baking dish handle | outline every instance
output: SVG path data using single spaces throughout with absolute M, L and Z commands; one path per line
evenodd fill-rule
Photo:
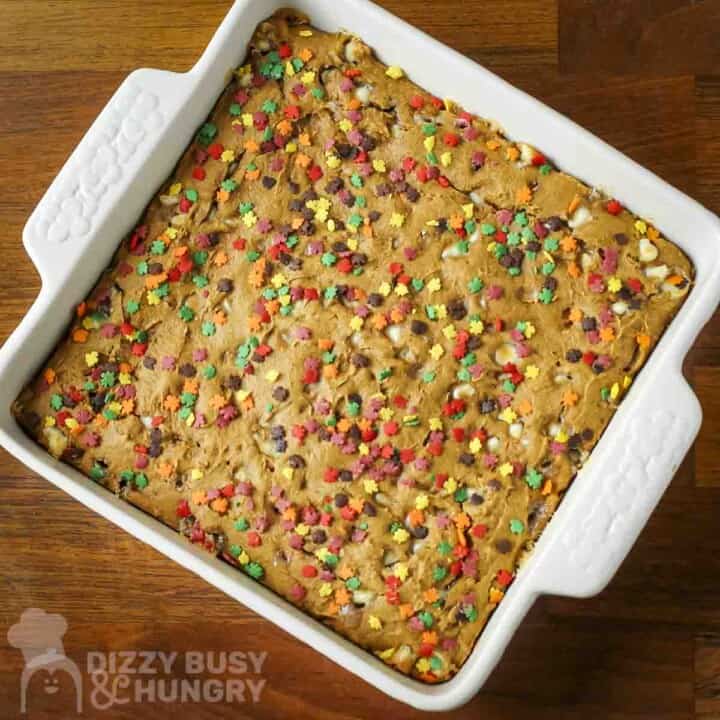
M 614 421 L 620 422 L 605 439 L 610 441 L 599 456 L 594 452 L 553 519 L 560 521 L 561 533 L 546 534 L 551 541 L 544 549 L 540 539 L 537 549 L 541 557 L 535 568 L 531 562 L 528 569 L 535 577 L 528 579 L 540 593 L 579 597 L 587 597 L 598 593 L 607 585 L 630 550 L 678 468 L 699 430 L 702 414 L 698 400 L 679 370 L 660 366 L 649 381 L 657 385 L 657 392 L 645 392 L 641 403 L 630 414 L 619 411 Z
M 71 271 L 96 234 L 113 222 L 120 227 L 124 219 L 111 217 L 111 212 L 122 210 L 118 205 L 160 139 L 161 131 L 180 110 L 188 94 L 187 82 L 183 83 L 184 75 L 151 69 L 140 69 L 127 77 L 85 135 L 32 213 L 24 229 L 23 240 L 26 249 L 41 276 L 44 289 L 61 287 L 68 279 Z M 135 214 L 128 212 L 122 215 L 137 216 L 143 208 L 139 207 Z M 114 238 L 114 246 L 120 238 Z

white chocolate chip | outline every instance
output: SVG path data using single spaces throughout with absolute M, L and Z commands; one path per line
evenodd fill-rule
M 580 205 L 568 221 L 569 227 L 573 229 L 577 228 L 589 221 L 592 217 L 592 214 L 586 206 Z
M 668 266 L 663 264 L 663 265 L 654 266 L 646 268 L 645 273 L 646 277 L 662 281 L 666 279 L 669 274 L 669 270 Z
M 500 447 L 500 440 L 495 436 L 491 436 L 487 441 L 487 447 L 490 452 L 496 452 Z
M 509 433 L 513 438 L 518 439 L 522 436 L 523 428 L 524 427 L 522 423 L 517 422 L 513 423 L 509 426 Z
M 48 447 L 49 451 L 54 457 L 59 458 L 67 448 L 68 441 L 64 433 L 54 427 L 46 427 L 43 431 Z
M 628 309 L 628 305 L 623 301 L 616 301 L 612 306 L 612 311 L 617 315 L 624 315 Z
M 363 84 L 356 88 L 355 96 L 363 105 L 367 105 L 370 101 L 370 96 L 372 88 L 369 84 Z
M 485 205 L 485 201 L 482 195 L 476 190 L 470 192 L 469 196 L 473 203 L 477 206 L 481 206 Z
M 466 383 L 457 386 L 453 389 L 452 393 L 453 399 L 468 399 L 476 394 L 475 388 L 471 385 Z
M 639 241 L 639 257 L 642 262 L 652 262 L 658 257 L 658 248 L 646 237 L 642 237 Z
M 393 344 L 399 345 L 403 340 L 404 331 L 404 327 L 398 324 L 394 324 L 388 326 L 385 332 L 387 336 Z
M 365 606 L 372 602 L 375 597 L 375 593 L 369 590 L 357 590 L 353 592 L 352 599 L 354 604 L 357 605 Z
M 494 355 L 494 359 L 497 364 L 503 366 L 507 364 L 516 362 L 518 359 L 513 345 L 509 343 L 504 343 L 498 347 Z

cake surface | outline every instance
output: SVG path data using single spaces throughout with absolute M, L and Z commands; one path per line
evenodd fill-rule
M 426 92 L 397 67 L 384 66 L 358 37 L 320 32 L 294 11 L 282 11 L 256 29 L 246 63 L 236 72 L 214 110 L 74 318 L 69 332 L 13 406 L 18 422 L 48 451 L 235 566 L 399 670 L 431 683 L 446 680 L 459 670 L 536 540 L 691 286 L 693 267 L 683 253 L 648 222 L 557 168 L 539 150 L 507 139 L 496 126 Z

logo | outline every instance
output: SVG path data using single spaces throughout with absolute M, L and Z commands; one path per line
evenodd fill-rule
M 59 689 L 59 680 L 57 673 L 67 673 L 72 679 L 75 690 L 77 714 L 82 712 L 82 675 L 76 663 L 65 655 L 62 638 L 67 629 L 67 622 L 61 614 L 48 614 L 43 609 L 31 608 L 23 612 L 19 622 L 9 629 L 7 637 L 10 645 L 21 650 L 26 663 L 21 676 L 21 713 L 27 713 L 27 691 L 30 681 L 35 674 L 41 672 L 47 673 L 44 683 L 44 691 L 49 695 L 55 695 Z
M 10 645 L 22 651 L 25 664 L 20 680 L 20 712 L 28 713 L 28 698 L 31 680 L 37 675 L 43 677 L 42 692 L 50 696 L 58 695 L 58 702 L 66 702 L 67 694 L 59 694 L 63 672 L 72 680 L 77 715 L 83 712 L 83 679 L 89 680 L 87 699 L 94 710 L 104 711 L 119 705 L 144 705 L 152 703 L 221 703 L 234 704 L 259 703 L 266 684 L 263 669 L 269 653 L 237 650 L 187 650 L 183 652 L 127 649 L 116 651 L 91 650 L 86 652 L 84 671 L 71 659 L 66 656 L 62 639 L 68 628 L 66 619 L 61 614 L 50 614 L 39 608 L 30 608 L 23 612 L 19 621 L 9 629 L 7 636 Z M 36 679 L 31 687 L 37 688 L 40 682 Z

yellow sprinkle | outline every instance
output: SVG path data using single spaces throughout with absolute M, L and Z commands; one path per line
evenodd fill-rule
M 291 480 L 294 474 L 294 470 L 291 466 L 287 466 L 282 469 L 282 474 L 287 480 Z
M 516 412 L 510 407 L 506 407 L 499 415 L 499 419 L 508 424 L 512 424 L 517 418 Z
M 54 417 L 50 416 L 46 416 L 44 419 L 44 426 L 47 427 L 53 427 L 56 425 L 56 421 Z
M 393 227 L 400 228 L 404 225 L 405 219 L 405 215 L 401 213 L 393 212 L 390 221 L 390 225 Z
M 458 485 L 456 479 L 453 477 L 449 477 L 446 481 L 443 486 L 443 492 L 446 494 L 450 494 L 454 493 L 457 489 Z
M 451 340 L 455 338 L 457 334 L 454 324 L 450 324 L 445 326 L 442 331 L 444 336 L 448 339 Z
M 72 430 L 72 429 L 76 429 L 79 425 L 78 421 L 74 418 L 70 417 L 65 420 L 65 425 Z
M 362 317 L 356 315 L 351 319 L 349 324 L 352 331 L 359 331 L 363 327 L 364 321 Z
M 526 378 L 534 379 L 538 377 L 540 372 L 538 367 L 531 364 L 526 367 L 524 373 Z
M 372 479 L 366 479 L 363 483 L 364 491 L 365 489 L 366 494 L 371 495 L 379 491 L 379 489 L 376 481 Z
M 476 335 L 481 335 L 484 331 L 484 324 L 481 320 L 471 321 L 469 328 L 471 334 Z
M 445 352 L 443 347 L 439 344 L 435 344 L 430 350 L 430 354 L 434 360 L 439 360 L 443 356 Z
M 568 441 L 568 436 L 567 434 L 564 430 L 560 429 L 556 434 L 554 439 L 558 442 L 560 443 L 564 443 Z
M 415 506 L 418 510 L 422 510 L 428 507 L 429 503 L 429 499 L 428 499 L 427 495 L 423 494 L 416 497 Z
M 441 164 L 445 167 L 451 166 L 453 158 L 452 152 L 447 151 L 442 153 L 440 157 Z
M 617 398 L 620 392 L 620 387 L 618 382 L 615 382 L 611 387 L 610 396 L 613 400 Z
M 238 555 L 238 560 L 241 565 L 245 565 L 249 563 L 250 562 L 250 558 L 248 554 L 244 551 L 243 550 L 239 556 Z
M 148 304 L 152 306 L 158 305 L 160 302 L 160 298 L 155 291 L 148 291 L 146 294 L 146 299 Z
M 468 203 L 470 204 L 463 205 L 462 208 L 466 219 L 472 219 L 474 212 L 474 204 L 472 203 Z
M 409 291 L 407 285 L 406 285 L 402 283 L 398 283 L 396 286 L 394 291 L 396 295 L 401 296 L 401 297 L 407 295 Z
M 118 378 L 121 385 L 128 385 L 133 382 L 132 378 L 130 374 L 126 372 L 120 372 Z
M 443 424 L 441 418 L 429 418 L 429 426 L 432 431 L 437 431 L 443 429 Z
M 98 360 L 98 354 L 96 351 L 92 351 L 85 354 L 85 361 L 88 367 L 93 367 L 97 364 Z
M 272 369 L 274 370 L 269 370 L 265 375 L 265 379 L 269 382 L 274 382 L 278 379 L 280 372 L 276 369 Z
M 301 82 L 306 85 L 310 85 L 315 81 L 316 73 L 313 71 L 308 71 L 303 73 L 301 77 Z
M 386 173 L 386 166 L 384 161 L 379 159 L 375 159 L 372 163 L 373 168 L 376 172 L 381 173 Z
M 352 123 L 347 119 L 343 119 L 338 122 L 338 126 L 343 132 L 348 133 L 352 128 Z
M 385 74 L 392 79 L 396 80 L 404 77 L 404 72 L 401 67 L 395 66 L 389 66 L 387 69 Z
M 285 145 L 285 152 L 289 154 L 291 154 L 297 152 L 298 147 L 296 143 L 294 142 L 290 142 Z
M 313 36 L 313 34 L 312 30 L 306 29 L 302 30 L 297 33 L 302 37 L 309 37 Z
M 525 337 L 529 339 L 533 337 L 536 333 L 536 329 L 532 322 L 526 322 L 525 327 L 524 333 Z
M 221 155 L 221 160 L 226 163 L 232 163 L 235 159 L 235 154 L 233 150 L 229 149 L 223 151 Z
M 425 149 L 428 153 L 433 152 L 435 145 L 435 136 L 430 136 L 424 139 L 423 144 Z
M 631 377 L 626 375 L 623 380 L 623 388 L 626 389 L 630 386 L 632 382 L 632 378 Z
M 307 524 L 301 523 L 296 526 L 295 531 L 298 535 L 305 536 L 309 533 L 310 529 L 310 528 Z
M 638 219 L 634 224 L 635 229 L 641 234 L 644 234 L 647 230 L 647 224 L 642 220 Z
M 423 657 L 416 662 L 415 666 L 417 670 L 421 673 L 427 673 L 430 669 L 430 663 L 428 659 Z
M 326 582 L 320 586 L 319 593 L 321 597 L 327 597 L 331 595 L 333 591 L 332 585 Z
M 251 127 L 253 123 L 252 114 L 248 113 L 243 113 L 241 117 L 242 122 L 245 127 Z
M 482 449 L 482 442 L 478 437 L 473 438 L 469 444 L 469 449 L 471 453 L 476 454 Z
M 334 169 L 340 166 L 342 161 L 339 157 L 333 154 L 329 154 L 326 159 L 326 164 L 329 168 Z
M 382 295 L 386 297 L 390 294 L 391 290 L 391 285 L 387 282 L 382 282 L 378 289 L 378 292 Z
M 204 474 L 201 470 L 197 468 L 193 468 L 192 470 L 191 468 L 190 475 L 192 480 L 198 480 L 202 478 Z
M 402 528 L 398 528 L 398 529 L 394 531 L 392 535 L 393 539 L 397 544 L 401 544 L 405 542 L 409 539 L 410 535 L 406 529 Z
M 182 183 L 178 182 L 171 185 L 168 191 L 169 195 L 174 196 L 178 195 L 181 191 L 183 186 L 182 187 Z
M 281 273 L 275 273 L 271 279 L 271 283 L 276 290 L 287 284 L 286 277 Z
M 191 427 L 195 421 L 195 415 L 192 411 L 190 413 L 187 418 L 186 417 L 185 424 L 189 427 Z
M 294 67 L 290 61 L 288 61 L 285 66 L 285 72 L 287 76 L 292 77 L 296 74 Z
M 390 420 L 394 416 L 394 412 L 391 408 L 385 407 L 379 411 L 379 415 L 381 420 L 386 421 Z
M 371 629 L 376 630 L 380 630 L 382 627 L 382 622 L 377 616 L 373 615 L 368 615 L 368 624 Z
M 499 467 L 499 471 L 502 476 L 505 477 L 509 476 L 513 471 L 513 466 L 510 462 L 505 462 Z
M 378 657 L 384 661 L 389 661 L 394 654 L 396 649 L 395 647 L 391 647 L 384 650 L 376 653 Z
M 441 279 L 437 278 L 432 278 L 427 282 L 427 287 L 430 293 L 433 293 L 440 290 L 442 287 Z
M 359 446 L 358 451 L 361 456 L 366 456 L 370 453 L 369 448 L 367 444 L 362 442 Z
M 607 288 L 611 292 L 618 292 L 622 287 L 622 283 L 620 279 L 614 276 L 608 280 Z
M 393 566 L 393 574 L 397 577 L 402 581 L 406 580 L 408 573 L 408 566 L 404 563 L 399 563 Z

